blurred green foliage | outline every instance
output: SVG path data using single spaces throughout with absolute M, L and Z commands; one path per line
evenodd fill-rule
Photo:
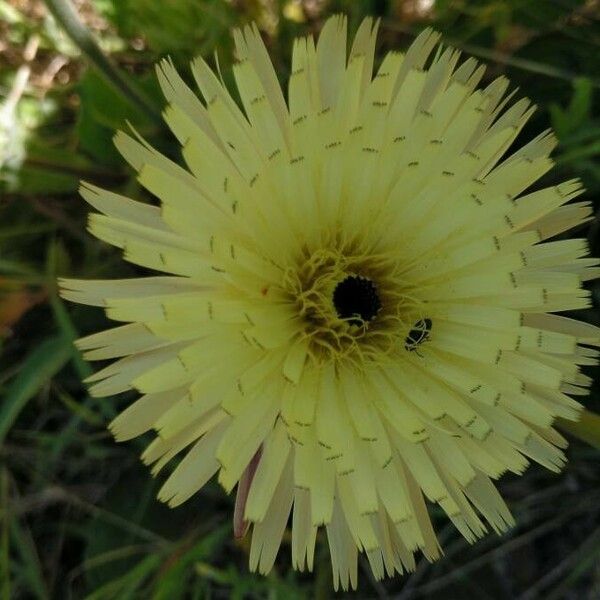
M 116 153 L 111 140 L 114 131 L 129 122 L 162 151 L 178 160 L 180 153 L 170 133 L 112 89 L 87 63 L 39 0 L 0 0 L 0 344 L 2 352 L 0 383 L 0 598 L 174 599 L 195 598 L 326 598 L 333 595 L 326 540 L 319 539 L 314 575 L 291 571 L 287 539 L 273 573 L 266 578 L 247 573 L 247 541 L 231 541 L 232 501 L 213 483 L 182 507 L 172 511 L 154 500 L 158 486 L 137 458 L 147 439 L 117 445 L 106 431 L 106 423 L 133 398 L 127 396 L 100 400 L 89 397 L 81 382 L 92 370 L 72 347 L 73 339 L 108 326 L 100 310 L 64 305 L 56 294 L 55 277 L 65 275 L 88 278 L 132 276 L 142 272 L 122 262 L 117 252 L 86 234 L 86 208 L 76 192 L 81 179 L 133 196 L 144 197 L 134 177 Z M 560 141 L 555 167 L 544 184 L 579 176 L 588 189 L 587 198 L 597 208 L 600 189 L 600 7 L 595 0 L 437 0 L 434 4 L 415 0 L 79 0 L 77 4 L 82 19 L 118 68 L 162 109 L 163 103 L 154 75 L 153 63 L 168 54 L 189 81 L 188 61 L 199 53 L 211 59 L 216 50 L 226 78 L 232 58 L 231 28 L 256 19 L 282 81 L 286 82 L 293 36 L 317 31 L 327 15 L 340 11 L 348 14 L 353 29 L 367 13 L 382 17 L 381 50 L 404 48 L 423 27 L 435 26 L 449 42 L 489 63 L 489 78 L 505 73 L 540 108 L 523 133 L 524 140 L 552 125 Z M 575 441 L 569 452 L 570 464 L 560 477 L 532 467 L 523 478 L 506 478 L 501 485 L 520 525 L 504 538 L 490 536 L 471 548 L 442 517 L 436 522 L 447 556 L 433 566 L 423 561 L 414 574 L 381 583 L 374 582 L 361 562 L 359 597 L 457 599 L 600 598 L 600 492 L 597 451 Z M 594 223 L 587 233 L 594 256 L 600 256 L 600 235 Z M 597 308 L 577 316 L 600 324 Z M 588 407 L 600 411 L 598 388 L 594 388 Z M 596 424 L 585 424 L 589 441 L 598 440 Z
M 236 23 L 236 15 L 230 3 L 211 0 L 167 0 L 159 3 L 154 0 L 124 0 L 120 2 L 104 2 L 104 13 L 116 27 L 120 34 L 127 38 L 144 37 L 147 41 L 150 51 L 147 58 L 153 60 L 165 54 L 170 55 L 177 64 L 185 64 L 192 55 L 211 55 L 215 48 L 224 46 L 231 47 L 231 41 L 228 33 L 232 23 Z

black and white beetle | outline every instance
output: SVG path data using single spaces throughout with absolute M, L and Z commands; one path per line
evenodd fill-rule
M 417 351 L 420 345 L 427 341 L 430 337 L 432 326 L 432 320 L 427 317 L 416 322 L 410 330 L 405 340 L 405 349 L 410 352 Z

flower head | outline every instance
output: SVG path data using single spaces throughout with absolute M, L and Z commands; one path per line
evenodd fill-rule
M 439 37 L 429 29 L 418 36 L 405 54 L 390 52 L 373 75 L 377 25 L 367 18 L 358 29 L 347 59 L 345 17 L 328 19 L 316 44 L 310 36 L 295 41 L 287 103 L 256 27 L 235 32 L 238 62 L 233 67 L 242 109 L 201 58 L 191 66 L 204 100 L 197 98 L 166 60 L 157 69 L 168 104 L 164 117 L 182 145 L 187 170 L 168 160 L 137 136 L 117 133 L 116 145 L 148 191 L 160 200 L 160 209 L 84 183 L 81 194 L 99 212 L 91 214 L 88 228 L 98 238 L 123 249 L 125 259 L 163 275 L 116 281 L 62 281 L 64 298 L 105 308 L 108 317 L 126 324 L 78 341 L 88 360 L 120 359 L 91 377 L 93 395 L 106 396 L 133 389 L 143 396 L 110 424 L 118 441 L 153 430 L 158 434 L 142 456 L 156 474 L 179 453 L 184 455 L 161 489 L 159 497 L 174 507 L 193 496 L 214 474 L 228 493 L 238 486 L 234 528 L 239 536 L 252 526 L 251 567 L 265 573 L 272 568 L 291 511 L 293 566 L 311 569 L 317 531 L 324 525 L 330 549 L 336 588 L 357 585 L 357 551 L 365 551 L 376 578 L 413 569 L 418 550 L 433 561 L 440 551 L 424 499 L 439 505 L 468 541 L 512 525 L 513 519 L 492 482 L 506 472 L 522 473 L 531 459 L 555 471 L 563 465 L 565 440 L 552 426 L 555 418 L 577 419 L 579 404 L 569 396 L 586 395 L 589 382 L 578 366 L 596 362 L 599 329 L 553 313 L 590 306 L 589 294 L 580 284 L 600 273 L 583 239 L 550 239 L 590 219 L 589 204 L 569 202 L 583 191 L 578 181 L 527 191 L 552 165 L 553 135 L 547 131 L 505 157 L 534 108 L 525 98 L 508 106 L 505 77 L 477 90 L 484 69 L 471 58 L 459 64 L 459 52 L 435 48 Z

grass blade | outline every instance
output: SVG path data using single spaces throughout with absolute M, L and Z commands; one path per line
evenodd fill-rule
M 48 338 L 27 356 L 19 372 L 6 392 L 4 401 L 0 407 L 0 444 L 2 444 L 5 437 L 19 414 L 30 400 L 42 387 L 45 383 L 61 370 L 72 354 L 69 342 L 62 336 Z
M 598 449 L 600 449 L 600 415 L 584 409 L 581 414 L 580 421 L 571 421 L 560 419 L 556 422 L 559 428 Z

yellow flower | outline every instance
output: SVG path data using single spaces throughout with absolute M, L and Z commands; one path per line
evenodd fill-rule
M 256 27 L 235 32 L 238 62 L 233 67 L 243 111 L 201 58 L 191 66 L 204 100 L 199 100 L 166 60 L 159 65 L 158 78 L 169 104 L 164 117 L 181 143 L 189 171 L 168 160 L 140 138 L 117 133 L 116 144 L 144 187 L 161 201 L 160 209 L 84 184 L 81 194 L 98 212 L 89 217 L 93 235 L 124 250 L 124 259 L 167 275 L 116 281 L 62 281 L 64 298 L 105 308 L 108 317 L 126 324 L 78 341 L 88 360 L 120 359 L 90 378 L 92 395 L 105 396 L 133 389 L 143 396 L 110 424 L 117 440 L 126 440 L 152 429 L 158 433 L 142 457 L 156 475 L 178 453 L 186 454 L 161 488 L 159 498 L 174 507 L 188 499 L 215 474 L 227 493 L 238 487 L 234 530 L 239 536 L 252 524 L 251 568 L 266 574 L 272 567 L 291 511 L 292 563 L 296 569 L 312 568 L 317 529 L 324 525 L 330 549 L 335 587 L 357 586 L 357 551 L 365 551 L 376 579 L 414 569 L 416 551 L 433 561 L 441 553 L 424 500 L 438 504 L 470 543 L 490 529 L 502 533 L 514 521 L 492 482 L 506 472 L 522 473 L 531 459 L 554 471 L 563 466 L 565 440 L 552 426 L 555 417 L 577 419 L 580 405 L 569 396 L 586 395 L 589 382 L 578 366 L 596 362 L 600 329 L 552 313 L 588 307 L 591 299 L 580 283 L 600 273 L 583 239 L 549 239 L 590 219 L 590 204 L 569 202 L 583 191 L 578 181 L 526 192 L 550 167 L 555 138 L 547 131 L 504 158 L 534 108 L 525 98 L 507 107 L 507 80 L 502 76 L 478 91 L 484 69 L 471 58 L 461 63 L 455 49 L 435 49 L 439 36 L 427 29 L 404 54 L 389 52 L 373 76 L 376 23 L 363 21 L 346 60 L 346 18 L 337 16 L 327 21 L 316 44 L 310 36 L 295 41 L 287 104 Z

